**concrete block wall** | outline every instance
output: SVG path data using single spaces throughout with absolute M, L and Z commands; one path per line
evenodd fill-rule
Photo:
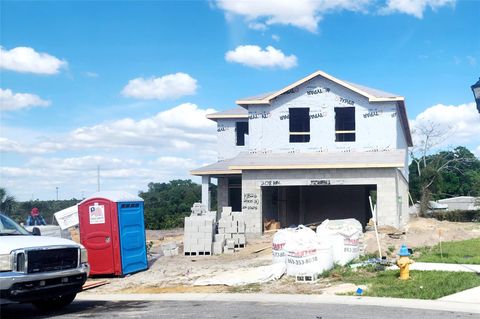
M 327 185 L 377 185 L 377 202 L 378 224 L 402 228 L 408 220 L 408 205 L 406 201 L 408 194 L 408 186 L 405 181 L 401 176 L 397 177 L 397 168 L 369 168 L 367 169 L 335 169 L 291 170 L 244 170 L 242 174 L 242 212 L 249 218 L 246 218 L 246 231 L 247 237 L 252 236 L 260 236 L 262 233 L 262 185 L 291 186 L 310 186 L 315 184 L 313 182 L 323 181 Z M 400 196 L 402 205 L 398 205 L 398 199 Z
M 242 211 L 245 215 L 246 231 L 246 236 L 252 238 L 260 236 L 263 232 L 262 200 L 262 194 L 259 182 L 258 184 L 256 171 L 245 171 L 242 175 Z
M 401 223 L 400 228 L 406 226 L 409 221 L 409 206 L 410 200 L 408 195 L 409 189 L 408 180 L 404 178 L 403 174 L 399 173 L 398 175 L 399 185 L 400 215 L 401 215 L 400 219 Z
M 228 190 L 228 177 L 218 177 L 217 180 L 217 212 L 221 212 L 223 207 L 227 207 L 229 205 L 228 200 L 228 195 L 229 197 Z

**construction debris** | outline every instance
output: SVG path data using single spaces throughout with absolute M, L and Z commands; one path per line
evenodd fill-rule
M 165 257 L 169 257 L 178 255 L 178 246 L 176 242 L 171 242 L 161 245 L 161 249 L 163 254 Z
M 264 231 L 275 230 L 280 229 L 282 224 L 274 219 L 264 219 Z
M 224 272 L 209 278 L 202 278 L 195 281 L 193 286 L 221 285 L 232 286 L 239 286 L 258 283 L 263 283 L 280 279 L 284 275 L 286 268 L 284 264 L 272 264 L 272 265 L 253 267 L 245 267 L 234 270 L 228 272 Z
M 105 280 L 100 281 L 90 282 L 90 281 L 85 283 L 82 287 L 82 291 L 90 290 L 91 289 L 108 284 L 109 282 Z

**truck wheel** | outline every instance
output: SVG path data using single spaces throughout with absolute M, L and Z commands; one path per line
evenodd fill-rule
M 73 294 L 68 294 L 60 296 L 55 297 L 50 299 L 39 300 L 34 302 L 32 302 L 34 306 L 41 310 L 46 311 L 60 309 L 70 304 L 75 299 L 76 295 L 76 293 L 71 293 Z

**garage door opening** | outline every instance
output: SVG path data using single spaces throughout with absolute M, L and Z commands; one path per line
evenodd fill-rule
M 269 219 L 274 219 L 280 221 L 282 227 L 287 227 L 293 225 L 315 223 L 319 223 L 327 219 L 334 219 L 355 218 L 365 227 L 372 215 L 369 203 L 369 195 L 373 194 L 376 190 L 376 185 L 323 185 L 321 186 L 292 186 L 262 187 L 262 205 L 263 217 Z

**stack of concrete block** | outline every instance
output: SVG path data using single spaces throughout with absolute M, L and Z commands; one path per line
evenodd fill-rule
M 232 254 L 236 249 L 245 247 L 246 241 L 245 232 L 246 228 L 245 223 L 245 215 L 241 212 L 232 212 L 232 207 L 223 207 L 220 219 L 218 223 L 218 235 L 215 236 L 214 253 L 220 254 L 223 248 L 223 253 L 228 254 Z
M 184 240 L 184 254 L 187 256 L 210 255 L 212 254 L 213 238 L 215 231 L 215 219 L 210 216 L 206 215 L 200 215 L 200 216 L 191 214 L 193 215 L 189 217 L 185 217 Z
M 198 201 L 196 204 L 195 202 L 191 208 L 191 216 L 199 216 L 206 215 L 207 211 L 206 207 L 202 203 L 198 203 Z

